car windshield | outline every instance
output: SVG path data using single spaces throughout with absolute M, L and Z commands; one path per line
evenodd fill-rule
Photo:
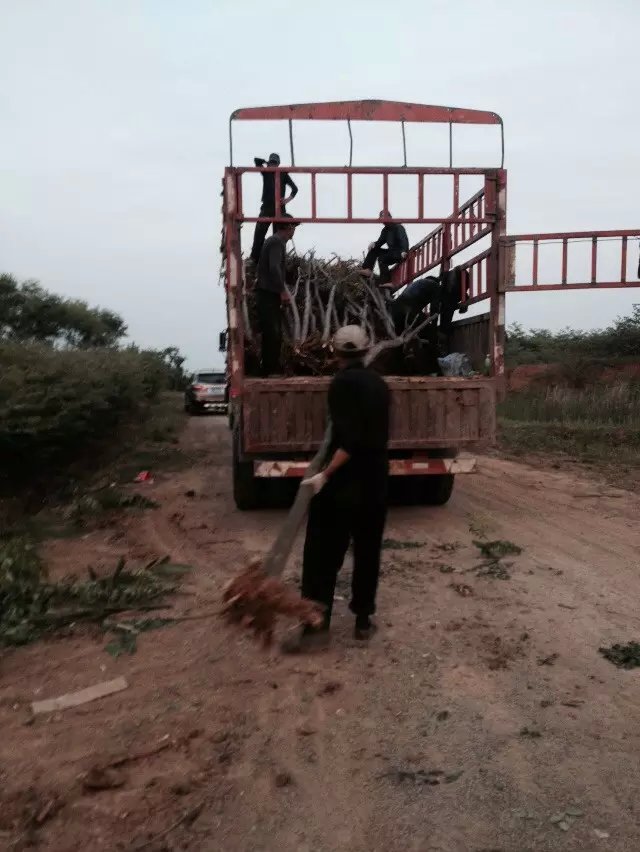
M 225 377 L 223 373 L 204 372 L 196 374 L 195 379 L 195 383 L 212 384 L 224 384 L 225 380 Z

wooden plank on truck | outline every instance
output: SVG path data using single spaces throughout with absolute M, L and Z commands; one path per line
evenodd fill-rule
M 301 392 L 303 393 L 290 394 L 292 401 L 294 411 L 294 415 L 293 419 L 294 423 L 292 441 L 298 436 L 308 434 L 306 414 L 308 406 L 307 397 L 308 391 Z
M 444 399 L 442 392 L 438 389 L 427 391 L 429 403 L 429 407 L 433 431 L 432 436 L 434 440 L 443 441 L 445 430 L 445 422 Z
M 445 419 L 445 435 L 454 438 L 461 438 L 461 396 L 456 392 L 445 392 L 444 393 Z
M 492 442 L 495 433 L 494 392 L 493 379 L 486 377 L 458 378 L 389 377 L 388 381 L 392 397 L 390 425 L 390 450 L 416 450 L 447 447 L 464 447 L 479 441 Z M 305 381 L 281 379 L 248 380 L 245 384 L 245 442 L 244 451 L 251 454 L 310 452 L 317 448 L 324 433 L 327 414 L 327 379 L 309 377 Z
M 478 440 L 480 435 L 479 422 L 479 395 L 482 391 L 464 390 L 461 393 L 462 398 L 461 419 L 461 437 L 470 440 Z
M 479 436 L 481 441 L 491 442 L 495 440 L 496 419 L 495 408 L 495 391 L 490 387 L 480 388 L 479 419 Z
M 327 420 L 327 405 L 326 394 L 316 390 L 313 395 L 314 397 L 314 412 L 312 438 L 319 443 L 322 439 L 326 428 Z

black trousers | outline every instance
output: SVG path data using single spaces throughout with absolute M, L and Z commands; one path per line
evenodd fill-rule
M 410 323 L 409 314 L 410 316 L 410 306 L 403 300 L 402 295 L 391 301 L 389 305 L 392 318 L 397 336 L 401 336 L 404 332 L 406 328 Z
M 329 627 L 338 572 L 341 568 L 350 543 L 353 543 L 353 567 L 350 608 L 356 615 L 370 615 L 375 612 L 383 535 L 387 512 L 386 471 L 383 483 L 377 483 L 372 487 L 358 489 L 360 498 L 369 491 L 370 497 L 357 501 L 344 498 L 344 492 L 349 490 L 351 483 L 336 488 L 331 480 L 311 502 L 309 512 L 303 556 L 302 595 L 321 604 L 325 610 L 325 626 Z
M 391 300 L 389 306 L 392 319 L 394 323 L 396 333 L 399 337 L 415 322 L 416 323 L 427 318 L 422 312 L 422 307 L 406 299 L 402 295 Z M 421 334 L 421 339 L 425 338 L 425 334 Z
M 258 321 L 262 339 L 261 350 L 262 374 L 266 376 L 281 372 L 282 324 L 282 306 L 280 294 L 259 288 L 256 291 L 256 302 Z
M 260 254 L 270 226 L 269 223 L 256 222 L 253 243 L 251 253 L 251 259 L 257 264 L 259 260 Z M 274 207 L 262 205 L 259 214 L 260 217 L 274 216 L 275 212 Z
M 255 227 L 253 243 L 250 258 L 257 264 L 259 260 L 260 254 L 270 226 L 269 223 L 264 223 L 258 222 Z M 262 204 L 259 215 L 261 217 L 274 216 L 275 212 L 274 208 L 263 205 Z M 292 218 L 291 214 L 287 213 L 286 210 L 281 210 L 279 214 L 280 218 Z
M 380 271 L 381 284 L 385 284 L 390 282 L 391 278 L 389 267 L 390 265 L 399 263 L 402 259 L 401 252 L 380 248 L 374 246 L 367 254 L 363 263 L 363 268 L 373 270 L 377 259 Z

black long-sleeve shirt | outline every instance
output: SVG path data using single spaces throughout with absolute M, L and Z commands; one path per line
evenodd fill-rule
M 275 190 L 275 172 L 262 172 L 263 181 L 262 206 L 269 210 L 275 211 L 276 207 L 275 202 L 276 195 Z M 280 172 L 280 200 L 284 198 L 287 185 L 291 190 L 291 198 L 295 197 L 298 191 L 297 187 L 287 172 Z M 255 167 L 263 167 L 269 164 L 263 158 L 254 158 Z
M 410 283 L 401 295 L 397 297 L 396 301 L 400 304 L 406 305 L 416 309 L 422 309 L 429 305 L 432 313 L 438 312 L 441 292 L 441 286 L 439 278 L 432 276 L 427 276 Z
M 284 241 L 276 235 L 272 235 L 264 242 L 259 259 L 257 273 L 257 288 L 280 294 L 284 291 L 286 250 Z
M 344 479 L 353 476 L 370 485 L 376 492 L 378 484 L 386 481 L 388 470 L 387 450 L 389 435 L 390 392 L 383 378 L 372 369 L 357 363 L 340 370 L 334 377 L 329 387 L 328 398 L 329 413 L 332 424 L 332 438 L 331 453 L 340 448 L 350 454 L 350 460 L 336 471 L 334 479 Z
M 386 244 L 389 250 L 401 254 L 408 251 L 409 247 L 408 237 L 405 229 L 403 225 L 398 223 L 392 223 L 384 226 L 378 239 L 375 244 L 376 248 L 380 248 Z

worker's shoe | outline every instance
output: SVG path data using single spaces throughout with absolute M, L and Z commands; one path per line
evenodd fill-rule
M 377 630 L 377 626 L 371 621 L 369 616 L 357 616 L 356 618 L 354 634 L 354 639 L 361 641 L 366 641 L 370 640 Z
M 281 651 L 286 654 L 290 654 L 311 653 L 324 650 L 328 648 L 330 643 L 330 635 L 328 627 L 316 629 L 305 626 L 299 628 L 293 633 L 284 639 L 281 644 Z

